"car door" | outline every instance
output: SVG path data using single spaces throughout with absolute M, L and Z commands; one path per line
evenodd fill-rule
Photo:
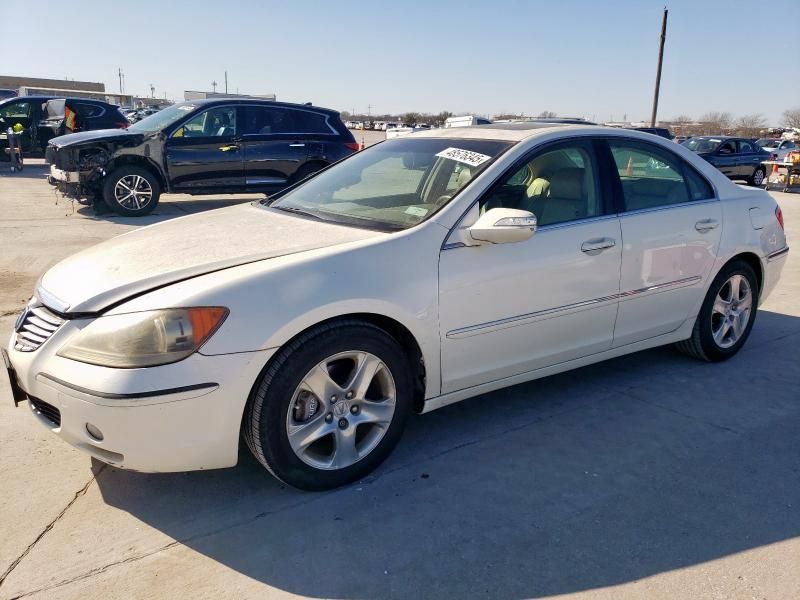
M 31 150 L 33 141 L 35 141 L 38 122 L 38 114 L 36 108 L 37 101 L 31 100 L 13 100 L 0 106 L 0 117 L 3 121 L 4 127 L 0 128 L 0 138 L 3 142 L 3 147 L 7 147 L 7 137 L 6 128 L 13 127 L 18 124 L 24 128 L 21 137 L 21 143 L 23 152 L 28 152 Z
M 241 189 L 244 185 L 243 153 L 238 133 L 239 109 L 234 105 L 219 105 L 197 112 L 170 134 L 166 142 L 165 162 L 172 189 L 187 192 L 208 192 Z
M 756 149 L 755 144 L 746 140 L 738 140 L 739 151 L 737 155 L 737 174 L 740 179 L 748 179 L 753 176 L 754 172 L 760 164 L 762 159 L 761 154 Z
M 621 249 L 620 225 L 617 216 L 610 213 L 592 141 L 586 139 L 548 146 L 527 156 L 495 184 L 461 221 L 469 225 L 491 208 L 517 208 L 535 213 L 540 225 L 533 237 L 524 242 L 474 246 L 446 243 L 440 254 L 440 324 L 443 394 L 604 351 L 611 346 L 617 306 Z
M 668 333 L 680 327 L 696 307 L 704 292 L 706 282 L 714 262 L 720 241 L 722 225 L 721 207 L 710 184 L 684 160 L 666 148 L 642 141 L 615 137 L 608 140 L 608 148 L 616 166 L 614 187 L 619 209 L 623 244 L 619 308 L 614 335 L 614 348 Z
M 723 140 L 715 152 L 714 163 L 717 168 L 725 175 L 730 178 L 736 178 L 738 175 L 738 156 L 737 158 L 738 148 L 735 140 Z
M 244 109 L 243 143 L 245 179 L 248 186 L 270 189 L 280 189 L 290 184 L 293 177 L 307 160 L 312 147 L 307 135 L 302 131 L 300 122 L 294 110 L 286 107 L 262 105 L 246 105 Z

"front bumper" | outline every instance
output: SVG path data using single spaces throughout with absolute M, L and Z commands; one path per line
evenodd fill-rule
M 241 418 L 249 393 L 261 370 L 273 351 L 264 351 L 208 356 L 197 353 L 178 363 L 142 369 L 116 369 L 81 363 L 57 356 L 56 352 L 87 320 L 68 321 L 34 352 L 15 351 L 13 335 L 7 350 L 19 386 L 28 397 L 27 407 L 42 425 L 71 445 L 102 461 L 121 468 L 147 472 L 170 472 L 229 467 L 237 464 Z M 102 433 L 102 440 L 90 433 Z

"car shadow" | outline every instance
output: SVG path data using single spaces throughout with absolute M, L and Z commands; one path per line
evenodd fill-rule
M 375 474 L 363 482 L 327 493 L 306 493 L 287 488 L 264 471 L 244 448 L 237 468 L 207 472 L 147 475 L 94 466 L 104 502 L 127 512 L 183 544 L 251 578 L 295 594 L 318 597 L 528 597 L 564 594 L 625 583 L 800 536 L 800 410 L 799 401 L 800 317 L 760 311 L 751 339 L 735 359 L 715 365 L 694 361 L 665 348 L 641 352 L 481 396 L 411 420 L 397 450 Z
M 163 194 L 156 209 L 150 214 L 142 217 L 129 217 L 121 216 L 108 209 L 98 213 L 93 207 L 75 204 L 77 214 L 89 219 L 136 226 L 144 226 L 176 218 L 263 199 L 264 194 L 201 196 L 191 196 L 172 194 Z
M 0 161 L 0 178 L 31 179 L 40 179 L 46 183 L 46 179 L 49 172 L 49 165 L 44 165 L 40 160 L 32 163 L 26 160 L 24 163 L 22 171 L 16 171 L 12 173 L 10 169 L 11 164 L 8 160 Z

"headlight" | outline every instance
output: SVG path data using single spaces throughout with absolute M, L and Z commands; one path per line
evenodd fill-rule
M 58 352 L 59 356 L 86 363 L 119 368 L 134 368 L 161 365 L 182 360 L 198 350 L 220 325 L 228 314 L 228 309 L 220 307 L 168 309 L 99 317 L 82 330 Z

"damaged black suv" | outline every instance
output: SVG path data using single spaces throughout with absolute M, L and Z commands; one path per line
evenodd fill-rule
M 356 151 L 358 145 L 335 111 L 314 106 L 244 98 L 224 98 L 180 103 L 164 109 L 122 130 L 97 131 L 67 135 L 50 140 L 46 155 L 50 168 L 49 181 L 66 195 L 103 210 L 103 205 L 124 216 L 145 216 L 155 208 L 162 192 L 200 194 L 265 192 L 272 193 L 283 189 Z

